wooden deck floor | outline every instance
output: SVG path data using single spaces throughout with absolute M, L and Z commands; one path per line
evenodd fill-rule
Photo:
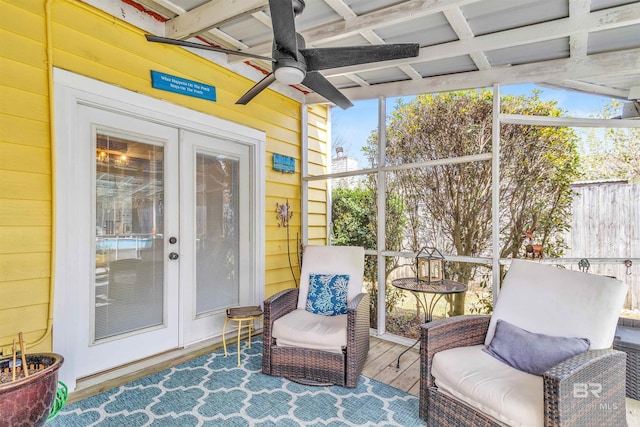
M 391 342 L 375 337 L 371 337 L 369 354 L 363 372 L 364 375 L 417 396 L 419 395 L 419 381 L 420 377 L 419 360 L 419 353 L 416 348 L 412 348 L 403 355 L 400 360 L 400 368 L 397 368 L 397 361 L 398 357 L 408 346 Z

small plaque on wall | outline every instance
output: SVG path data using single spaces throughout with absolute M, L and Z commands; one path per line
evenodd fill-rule
M 163 73 L 151 69 L 151 75 L 152 87 L 158 89 L 179 94 L 185 95 L 216 102 L 216 90 L 214 86 Z
M 295 173 L 295 158 L 282 155 L 273 153 L 273 169 L 285 173 Z

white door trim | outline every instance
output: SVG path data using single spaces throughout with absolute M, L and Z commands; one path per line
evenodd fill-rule
M 252 271 L 255 293 L 255 305 L 264 301 L 265 275 L 265 156 L 266 136 L 264 132 L 131 91 L 60 69 L 54 68 L 55 139 L 51 147 L 55 152 L 53 204 L 53 213 L 55 242 L 54 255 L 54 317 L 53 350 L 66 358 L 59 378 L 73 390 L 76 383 L 76 355 L 77 335 L 75 331 L 79 320 L 76 310 L 78 302 L 69 281 L 81 280 L 73 259 L 73 249 L 88 245 L 77 231 L 73 218 L 74 195 L 65 190 L 69 183 L 88 179 L 70 166 L 79 161 L 77 153 L 73 152 L 65 141 L 72 141 L 77 137 L 76 122 L 80 105 L 88 105 L 120 112 L 145 120 L 184 130 L 202 133 L 247 145 L 252 153 L 251 210 L 256 213 L 250 232 L 252 237 L 251 245 Z M 179 345 L 184 346 L 183 333 L 180 333 Z

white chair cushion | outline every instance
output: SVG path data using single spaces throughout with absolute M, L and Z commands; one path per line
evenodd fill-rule
M 349 280 L 347 296 L 347 301 L 353 300 L 358 294 L 362 292 L 364 268 L 364 248 L 351 246 L 314 246 L 310 245 L 305 247 L 300 277 L 300 285 L 297 308 L 300 309 L 305 309 L 306 305 L 309 285 L 309 276 L 311 273 L 320 274 L 346 274 L 350 276 Z
M 283 346 L 309 348 L 340 353 L 347 344 L 347 315 L 326 316 L 309 312 L 304 309 L 296 309 L 276 320 L 273 325 L 272 335 L 276 340 L 277 346 Z
M 530 332 L 562 337 L 588 338 L 591 342 L 590 349 L 598 349 L 609 348 L 613 341 L 617 322 L 627 291 L 627 285 L 619 280 L 603 276 L 558 268 L 532 261 L 513 260 L 507 273 L 492 315 L 484 345 L 489 345 L 493 337 L 497 320 L 502 319 Z
M 460 400 L 500 422 L 510 426 L 544 426 L 544 414 L 543 381 L 542 377 L 526 373 L 510 367 L 482 351 L 483 345 L 478 346 L 460 347 L 439 352 L 434 355 L 432 366 L 432 374 L 439 390 Z

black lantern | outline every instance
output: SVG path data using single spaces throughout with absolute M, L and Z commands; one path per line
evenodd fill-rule
M 441 283 L 444 279 L 444 257 L 437 248 L 433 248 L 423 247 L 418 253 L 416 257 L 416 274 L 418 281 L 428 282 L 428 284 L 435 283 Z

